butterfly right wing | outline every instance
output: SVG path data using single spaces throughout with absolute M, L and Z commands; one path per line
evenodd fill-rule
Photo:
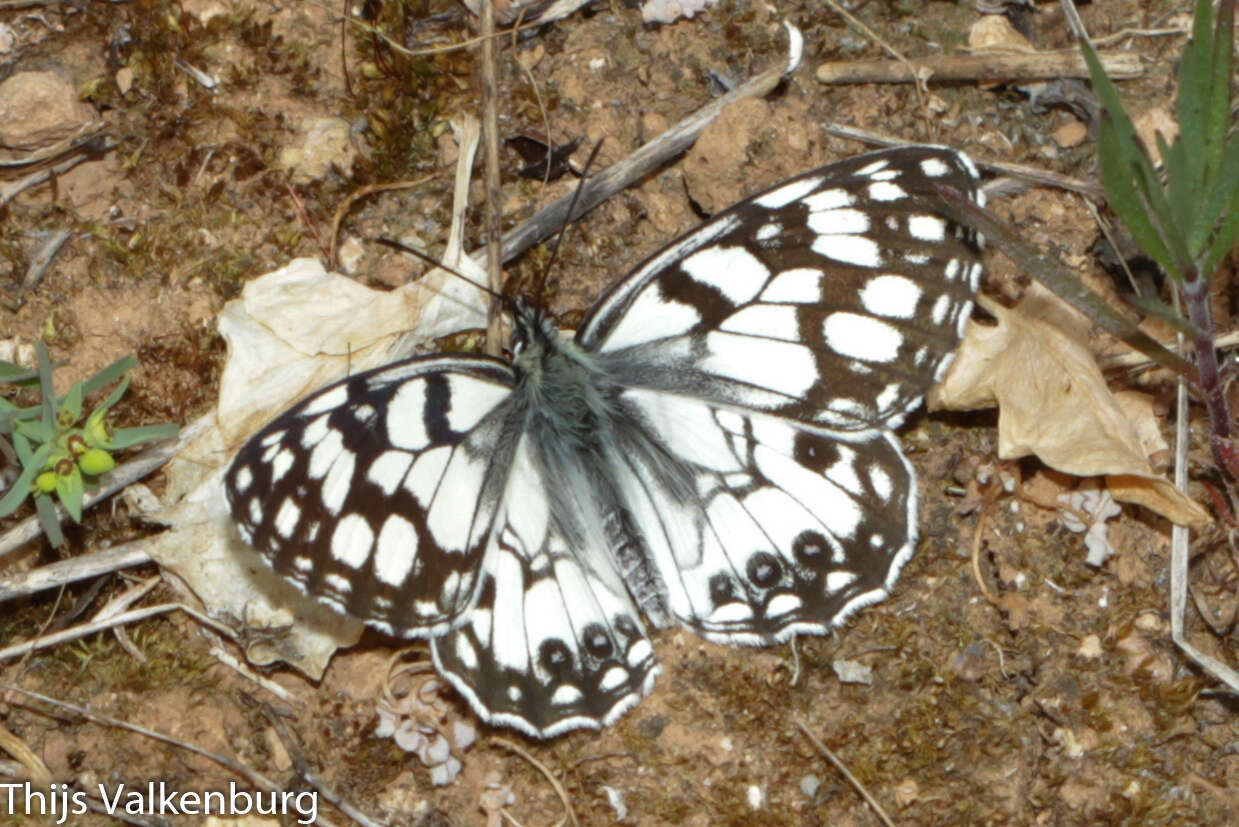
M 659 669 L 638 613 L 612 560 L 603 517 L 585 484 L 564 493 L 574 504 L 564 513 L 564 497 L 554 498 L 531 450 L 532 436 L 525 436 L 513 461 L 495 542 L 484 563 L 478 600 L 464 623 L 430 641 L 436 667 L 470 703 L 479 716 L 490 723 L 514 727 L 531 736 L 547 738 L 578 728 L 598 729 L 612 723 L 650 691 Z
M 600 371 L 616 384 L 692 395 L 739 409 L 767 412 L 836 431 L 896 427 L 946 371 L 970 313 L 981 272 L 977 234 L 942 216 L 936 187 L 947 186 L 984 205 L 974 165 L 961 153 L 944 147 L 908 147 L 858 156 L 804 174 L 733 206 L 663 249 L 614 286 L 580 326 L 576 341 L 597 358 Z
M 225 475 L 225 491 L 238 532 L 278 572 L 303 592 L 383 631 L 400 636 L 430 636 L 448 629 L 473 604 L 478 592 L 478 578 L 520 428 L 511 419 L 512 370 L 506 363 L 485 357 L 435 356 L 404 361 L 347 378 L 310 396 L 267 425 L 241 448 Z

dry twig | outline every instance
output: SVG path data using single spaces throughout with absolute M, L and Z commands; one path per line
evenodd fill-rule
M 801 722 L 797 721 L 796 725 L 815 748 L 819 750 L 852 785 L 875 812 L 878 817 L 886 827 L 894 827 L 894 824 L 881 806 L 835 754 L 821 741 Z
M 546 766 L 537 760 L 527 751 L 512 741 L 493 735 L 490 741 L 499 745 L 523 758 L 537 769 L 548 781 L 564 805 L 565 815 L 557 825 L 557 827 L 570 823 L 575 827 L 580 826 L 565 789 Z
M 815 75 L 820 82 L 830 84 L 905 83 L 927 76 L 935 81 L 1022 82 L 1070 77 L 1088 78 L 1088 68 L 1082 56 L 1075 50 L 1026 54 L 987 54 L 931 56 L 910 62 L 885 60 L 828 62 L 819 66 Z M 1106 52 L 1098 56 L 1112 78 L 1134 78 L 1144 73 L 1138 55 L 1126 52 Z

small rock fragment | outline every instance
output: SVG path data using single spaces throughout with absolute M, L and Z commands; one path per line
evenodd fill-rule
M 871 667 L 854 660 L 837 659 L 831 662 L 832 668 L 840 682 L 845 683 L 869 685 L 873 684 L 873 672 Z
M 302 185 L 325 178 L 333 169 L 346 178 L 351 177 L 357 152 L 350 139 L 349 124 L 346 119 L 334 117 L 317 117 L 304 119 L 298 127 L 298 136 L 292 145 L 281 150 L 276 166 L 291 172 L 293 184 Z
M 1075 653 L 1079 656 L 1090 659 L 1097 659 L 1103 654 L 1100 639 L 1096 634 L 1089 634 L 1083 638 L 1079 647 Z
M 628 812 L 622 791 L 608 786 L 603 786 L 602 788 L 610 805 L 615 813 L 615 821 L 622 822 L 627 818 Z
M 81 102 L 73 85 L 52 71 L 30 71 L 15 74 L 0 84 L 0 145 L 13 149 L 29 151 L 38 149 L 70 137 L 95 117 L 94 109 Z

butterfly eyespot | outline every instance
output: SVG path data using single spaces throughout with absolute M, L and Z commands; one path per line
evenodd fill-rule
M 583 630 L 582 637 L 585 642 L 587 651 L 596 659 L 603 660 L 612 656 L 614 648 L 610 638 L 600 624 L 590 624 Z
M 736 602 L 736 595 L 735 582 L 729 575 L 719 572 L 709 578 L 709 592 L 711 601 L 715 607 L 729 603 Z
M 613 621 L 613 628 L 618 632 L 620 636 L 626 640 L 630 640 L 636 638 L 641 637 L 641 633 L 636 624 L 631 617 L 624 615 L 617 615 Z
M 825 566 L 829 549 L 829 545 L 824 535 L 814 531 L 805 531 L 796 537 L 792 546 L 793 554 L 796 561 L 811 569 L 821 568 Z
M 623 276 L 586 314 L 574 337 L 562 336 L 536 302 L 509 300 L 514 332 L 504 359 L 459 352 L 398 361 L 326 387 L 281 414 L 240 449 L 223 481 L 237 531 L 275 571 L 304 592 L 397 637 L 427 638 L 436 668 L 484 720 L 539 737 L 610 725 L 648 693 L 659 670 L 647 628 L 680 624 L 717 643 L 767 645 L 801 633 L 828 633 L 855 610 L 888 593 L 917 543 L 915 475 L 894 432 L 948 365 L 971 311 L 982 270 L 976 233 L 946 217 L 936 187 L 948 187 L 984 206 L 975 168 L 965 156 L 945 147 L 908 147 L 851 158 L 798 176 L 724 210 Z
M 749 581 L 759 588 L 768 589 L 778 584 L 782 577 L 782 566 L 774 555 L 767 552 L 757 552 L 750 557 L 746 566 L 746 573 Z
M 542 642 L 538 652 L 538 662 L 545 671 L 554 678 L 563 679 L 570 676 L 573 668 L 573 660 L 571 651 L 563 640 L 556 639 L 549 639 Z

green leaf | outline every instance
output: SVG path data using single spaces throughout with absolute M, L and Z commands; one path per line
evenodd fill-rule
M 1207 145 L 1205 149 L 1205 168 L 1207 178 L 1221 166 L 1226 136 L 1228 132 L 1232 81 L 1234 10 L 1232 3 L 1226 0 L 1219 5 L 1221 13 L 1210 37 L 1211 58 L 1209 75 L 1212 87 L 1204 114 L 1207 120 Z M 1198 0 L 1197 15 L 1209 16 L 1212 9 L 1210 0 Z
M 47 428 L 43 420 L 22 420 L 15 423 L 14 434 L 20 434 L 34 442 L 40 444 L 53 442 L 56 436 L 56 430 Z
M 84 381 L 84 392 L 88 395 L 119 379 L 132 369 L 137 366 L 137 360 L 130 354 L 118 360 Z
M 1037 279 L 1054 293 L 1093 320 L 1103 329 L 1145 354 L 1154 361 L 1195 383 L 1199 383 L 1198 372 L 1192 364 L 1166 348 L 1146 334 L 1087 287 L 1076 273 L 1044 254 L 1006 224 L 970 200 L 948 188 L 936 188 L 942 198 L 941 209 L 945 216 L 984 235 L 988 243 L 1012 260 L 1026 273 Z
M 1127 227 L 1138 244 L 1176 281 L 1182 282 L 1183 276 L 1181 270 L 1163 241 L 1146 208 L 1146 203 L 1137 190 L 1133 177 L 1129 172 L 1130 167 L 1122 162 L 1121 140 L 1118 130 L 1108 112 L 1102 111 L 1098 139 L 1098 151 L 1102 178 L 1111 207 Z
M 1180 57 L 1177 109 L 1176 113 L 1180 132 L 1178 142 L 1184 146 L 1186 167 L 1183 171 L 1181 185 L 1190 189 L 1195 188 L 1203 178 L 1205 137 L 1207 125 L 1205 121 L 1205 102 L 1208 98 L 1211 84 L 1209 51 L 1212 38 L 1210 23 L 1211 13 L 1210 0 L 1197 0 L 1193 32 Z
M 1125 301 L 1146 315 L 1161 320 L 1191 340 L 1207 338 L 1203 331 L 1180 313 L 1159 299 L 1153 297 L 1137 296 L 1124 296 Z
M 13 442 L 14 448 L 20 462 L 24 468 L 29 466 L 34 462 L 38 452 L 32 448 L 30 440 L 19 433 L 13 433 Z M 54 446 L 49 443 L 39 448 L 46 448 L 49 456 Z M 45 456 L 43 462 L 47 461 Z
M 1195 217 L 1200 208 L 1202 197 L 1196 184 L 1189 177 L 1187 155 L 1184 142 L 1177 140 L 1173 147 L 1167 145 L 1164 136 L 1156 131 L 1155 136 L 1166 173 L 1171 208 L 1178 217 L 1178 226 L 1190 228 L 1194 226 Z
M 35 342 L 38 362 L 38 370 L 41 388 L 41 415 L 48 433 L 54 433 L 55 423 L 55 395 L 50 358 L 45 344 L 41 339 Z
M 128 448 L 141 443 L 159 441 L 177 437 L 179 433 L 179 426 L 170 423 L 165 424 L 118 429 L 112 434 L 112 447 L 116 449 Z
M 13 384 L 26 384 L 33 380 L 37 380 L 38 376 L 37 371 L 4 361 L 0 359 L 0 383 Z
M 78 381 L 60 401 L 58 413 L 64 413 L 64 427 L 72 427 L 81 418 L 83 402 L 83 384 Z
M 1222 259 L 1233 248 L 1236 238 L 1239 234 L 1239 188 L 1232 193 L 1230 208 L 1199 265 L 1201 272 L 1209 276 L 1215 273 Z
M 22 459 L 22 471 L 15 482 L 0 498 L 0 518 L 6 517 L 13 513 L 28 496 L 35 479 L 42 469 L 52 449 L 52 445 L 44 445 L 32 455 Z M 22 450 L 15 439 L 15 448 L 21 457 Z M 27 442 L 25 449 L 30 450 Z
M 1236 192 L 1239 191 L 1239 135 L 1234 135 L 1226 143 L 1220 169 L 1214 177 L 1195 225 L 1191 229 L 1189 247 L 1194 250 L 1200 250 L 1209 244 L 1224 210 L 1232 209 Z
M 124 375 L 119 383 L 98 406 L 96 406 L 92 412 L 91 417 L 100 416 L 104 414 L 121 399 L 130 384 L 130 376 Z
M 81 522 L 84 487 L 82 475 L 75 463 L 70 474 L 57 476 L 56 492 L 59 499 L 71 518 L 77 523 Z
M 39 495 L 34 498 L 40 523 L 51 545 L 59 548 L 65 544 L 65 540 L 54 505 L 49 495 Z

